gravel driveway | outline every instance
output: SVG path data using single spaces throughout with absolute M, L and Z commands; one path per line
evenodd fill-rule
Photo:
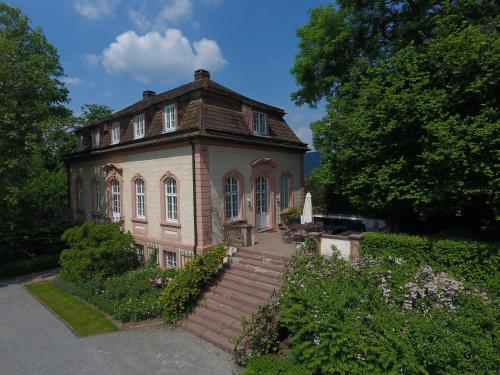
M 157 328 L 141 328 L 81 338 L 77 337 L 55 316 L 44 307 L 19 284 L 0 286 L 0 373 L 5 375 L 30 374 L 48 374 L 52 375 L 67 374 L 186 374 L 220 375 L 237 373 L 238 369 L 233 363 L 229 354 L 208 343 L 179 329 Z

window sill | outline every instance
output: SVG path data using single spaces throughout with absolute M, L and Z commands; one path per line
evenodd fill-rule
M 147 224 L 148 222 L 147 218 L 131 218 L 131 220 L 132 222 L 141 223 Z
M 177 129 L 175 128 L 171 128 L 173 129 L 163 129 L 162 133 L 164 134 L 169 133 L 175 132 Z
M 165 227 L 177 228 L 181 228 L 181 224 L 177 221 L 160 221 L 160 226 Z

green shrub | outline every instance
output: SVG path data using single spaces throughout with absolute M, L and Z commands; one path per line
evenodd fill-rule
M 160 296 L 160 301 L 163 305 L 163 318 L 167 324 L 172 324 L 183 318 L 188 311 L 195 305 L 201 295 L 203 290 L 218 271 L 226 254 L 226 250 L 223 244 L 219 244 L 210 251 L 202 255 L 196 256 L 182 268 L 174 278 L 163 291 Z
M 59 254 L 50 254 L 48 255 L 42 255 L 34 257 L 30 259 L 21 260 L 2 264 L 0 264 L 0 279 L 2 278 L 13 277 L 17 276 L 46 270 L 58 267 Z
M 311 373 L 305 366 L 293 363 L 290 359 L 284 359 L 269 355 L 262 356 L 251 359 L 246 370 L 240 375 L 307 375 Z
M 105 280 L 96 278 L 75 284 L 61 281 L 55 283 L 60 287 L 71 293 L 76 295 L 97 307 L 117 319 L 125 322 L 132 321 L 138 321 L 151 318 L 160 317 L 162 312 L 162 305 L 159 303 L 158 298 L 162 290 L 177 273 L 175 269 L 164 270 L 157 268 L 145 267 L 140 269 L 128 272 L 122 275 L 112 277 Z M 154 279 L 161 280 L 161 284 L 153 282 Z
M 273 354 L 277 352 L 279 348 L 279 330 L 281 325 L 279 317 L 279 306 L 274 295 L 270 303 L 259 305 L 256 312 L 252 313 L 250 321 L 242 317 L 242 335 L 234 341 L 235 345 L 234 360 L 240 365 L 245 365 L 250 358 L 267 354 Z
M 302 363 L 315 374 L 347 373 L 366 374 L 406 373 L 458 374 L 495 373 L 497 368 L 497 354 L 496 337 L 498 330 L 498 310 L 494 296 L 481 294 L 446 274 L 435 272 L 432 268 L 392 257 L 362 256 L 358 261 L 346 261 L 336 257 L 330 259 L 319 256 L 310 251 L 299 251 L 290 261 L 279 300 L 282 322 L 290 330 L 291 356 L 295 362 Z
M 135 250 L 133 246 L 133 237 L 129 234 L 123 233 L 120 229 L 121 223 L 103 224 L 96 224 L 90 221 L 88 221 L 83 224 L 65 231 L 62 238 L 71 248 L 62 251 L 60 258 L 60 262 L 62 267 L 61 278 L 67 281 L 76 282 L 81 282 L 98 277 L 104 278 L 120 274 L 138 267 L 139 261 Z
M 500 259 L 499 253 L 500 247 L 499 243 L 489 243 L 467 240 L 451 240 L 439 238 L 435 239 L 418 236 L 412 236 L 401 234 L 371 233 L 364 233 L 361 247 L 361 254 L 388 257 L 402 257 L 407 261 L 417 264 L 427 264 L 439 270 L 447 271 L 456 276 L 463 278 L 470 283 L 480 286 L 486 286 L 493 287 L 497 281 L 497 270 Z
M 282 215 L 282 220 L 284 224 L 287 224 L 300 223 L 300 218 L 301 212 L 298 208 L 294 207 L 293 207 L 289 209 Z
M 412 260 L 419 259 L 424 262 L 427 261 L 431 248 L 431 242 L 427 239 L 423 237 L 401 234 L 392 234 L 372 232 L 368 232 L 363 235 L 361 249 L 361 253 L 365 255 L 368 254 L 376 256 L 401 256 Z

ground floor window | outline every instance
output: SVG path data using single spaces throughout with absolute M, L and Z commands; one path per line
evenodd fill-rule
M 141 262 L 143 262 L 145 261 L 144 246 L 142 245 L 137 244 L 135 245 L 138 258 Z
M 165 266 L 168 268 L 176 268 L 177 266 L 177 257 L 175 252 L 167 251 L 164 252 L 165 256 Z

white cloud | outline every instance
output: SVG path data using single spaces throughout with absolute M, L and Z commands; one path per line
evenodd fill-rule
M 85 54 L 84 57 L 85 60 L 88 65 L 95 66 L 99 62 L 100 58 L 100 56 L 93 54 Z
M 195 69 L 203 68 L 214 71 L 219 69 L 227 63 L 216 41 L 204 39 L 191 43 L 178 29 L 169 28 L 162 34 L 158 32 L 149 32 L 144 35 L 138 35 L 133 31 L 128 31 L 117 36 L 116 41 L 110 44 L 102 53 L 102 63 L 108 73 L 122 73 L 129 74 L 135 79 L 145 83 L 156 81 L 167 83 L 177 82 L 190 77 Z
M 313 149 L 312 136 L 312 132 L 309 126 L 303 126 L 305 127 L 301 127 L 295 131 L 296 135 L 298 136 L 301 141 L 308 144 L 309 148 Z
M 114 10 L 118 3 L 118 0 L 77 0 L 74 4 L 76 11 L 81 15 L 89 19 L 94 20 L 107 16 L 112 15 Z
M 138 9 L 129 9 L 129 17 L 133 24 L 141 31 L 163 31 L 170 25 L 177 25 L 182 21 L 188 19 L 192 15 L 193 9 L 193 4 L 191 0 L 169 0 L 158 9 L 153 12 L 157 17 L 148 17 L 147 3 L 142 3 Z M 193 28 L 199 27 L 196 22 L 192 20 Z
M 170 0 L 163 8 L 160 13 L 160 16 L 167 21 L 176 22 L 189 16 L 192 14 L 192 2 L 189 0 Z
M 81 78 L 77 77 L 65 76 L 67 77 L 63 77 L 62 80 L 65 84 L 72 85 L 79 85 L 83 83 L 84 82 Z

